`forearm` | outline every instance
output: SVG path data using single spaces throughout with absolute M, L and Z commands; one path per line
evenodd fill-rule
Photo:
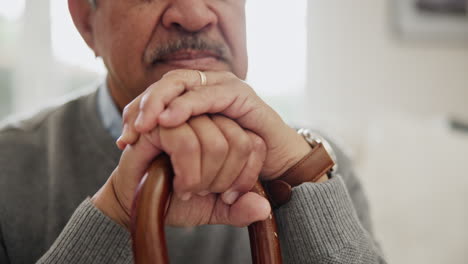
M 130 244 L 130 235 L 124 228 L 111 220 L 96 208 L 87 198 L 77 209 L 60 235 L 49 250 L 45 254 L 37 263 L 123 263 L 132 263 L 132 256 Z
M 283 257 L 286 263 L 364 263 L 385 263 L 379 249 L 375 244 L 373 239 L 367 230 L 363 228 L 357 215 L 345 185 L 340 176 L 336 176 L 326 182 L 318 184 L 310 183 L 303 184 L 295 188 L 290 202 L 275 211 L 277 217 Z

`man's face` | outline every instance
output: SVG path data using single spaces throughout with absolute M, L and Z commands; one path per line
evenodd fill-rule
M 241 79 L 245 79 L 247 70 L 247 58 L 245 32 L 245 0 L 99 0 L 97 8 L 94 12 L 93 28 L 94 48 L 97 54 L 102 57 L 109 72 L 109 82 L 111 90 L 119 105 L 125 104 L 143 92 L 147 87 L 161 78 L 166 72 L 176 69 L 194 69 L 206 71 L 231 71 Z

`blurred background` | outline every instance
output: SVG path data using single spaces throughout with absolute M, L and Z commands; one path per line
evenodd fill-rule
M 465 0 L 363 0 L 359 1 L 323 0 L 260 1 L 247 1 L 248 35 L 250 62 L 248 81 L 289 123 L 315 127 L 336 139 L 354 160 L 370 200 L 375 233 L 391 263 L 468 263 L 468 207 L 468 80 L 468 29 L 467 6 Z M 12 114 L 31 112 L 67 94 L 102 82 L 105 71 L 101 61 L 95 58 L 76 32 L 70 19 L 66 0 L 0 0 L 0 120 Z

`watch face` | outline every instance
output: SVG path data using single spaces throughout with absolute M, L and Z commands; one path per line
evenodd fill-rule
M 338 168 L 337 158 L 335 153 L 329 142 L 321 136 L 319 134 L 311 132 L 309 129 L 302 128 L 297 131 L 300 135 L 304 137 L 304 138 L 312 147 L 312 148 L 316 146 L 321 143 L 322 143 L 325 149 L 328 153 L 334 162 L 336 164 L 332 167 L 332 171 L 336 171 Z

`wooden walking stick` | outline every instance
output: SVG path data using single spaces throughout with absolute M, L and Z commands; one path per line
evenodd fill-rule
M 171 185 L 173 174 L 171 163 L 168 155 L 160 155 L 152 164 L 147 174 L 142 180 L 136 194 L 132 208 L 132 219 L 131 228 L 134 256 L 136 264 L 165 264 L 169 263 L 167 247 L 165 239 L 164 226 L 165 210 L 171 189 Z M 277 232 L 277 228 L 274 216 L 271 214 L 267 220 L 255 223 L 249 226 L 249 233 L 251 246 L 252 262 L 255 264 L 278 264 L 282 263 L 280 249 Z M 261 184 L 258 181 L 252 191 L 266 197 L 266 195 Z

